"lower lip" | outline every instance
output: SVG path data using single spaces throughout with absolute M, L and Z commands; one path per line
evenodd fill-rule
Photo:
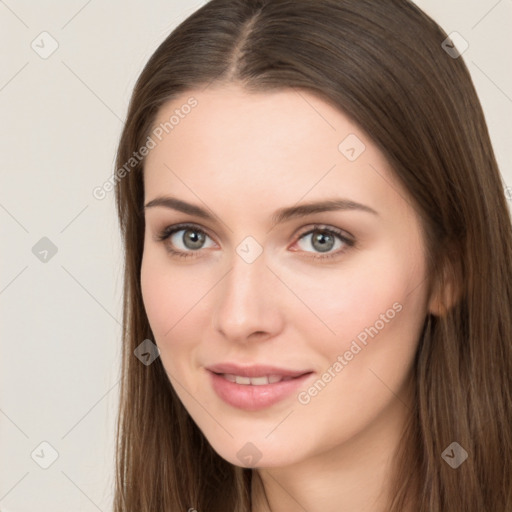
M 313 374 L 309 373 L 289 380 L 276 383 L 256 386 L 239 384 L 228 381 L 222 376 L 208 370 L 214 390 L 220 398 L 230 405 L 237 408 L 249 411 L 257 411 L 271 406 L 286 398 L 303 385 L 306 380 Z

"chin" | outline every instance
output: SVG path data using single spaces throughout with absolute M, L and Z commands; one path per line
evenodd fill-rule
M 228 442 L 230 444 L 221 446 L 210 443 L 215 452 L 222 458 L 233 465 L 246 468 L 259 468 L 280 467 L 290 465 L 298 461 L 300 455 L 295 448 L 281 445 L 275 446 L 269 441 L 261 441 L 233 440 Z

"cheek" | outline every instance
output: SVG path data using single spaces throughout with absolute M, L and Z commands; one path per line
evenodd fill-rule
M 144 252 L 141 267 L 141 291 L 145 309 L 154 335 L 162 343 L 174 331 L 175 327 L 191 308 L 201 297 L 201 291 L 199 281 L 192 272 L 188 273 L 173 269 L 163 251 L 151 249 Z
M 210 318 L 205 309 L 207 305 L 206 295 L 212 286 L 208 277 L 203 271 L 194 270 L 192 266 L 179 268 L 174 267 L 170 264 L 166 254 L 161 255 L 159 251 L 149 251 L 144 253 L 141 269 L 141 289 L 144 306 L 155 341 L 160 350 L 162 362 L 168 371 L 176 371 L 178 366 L 183 366 L 193 354 L 193 351 L 201 338 L 200 333 L 209 328 L 207 324 Z
M 146 313 L 153 333 L 159 342 L 163 341 L 165 333 L 173 326 L 174 314 L 178 305 L 177 295 L 178 297 L 177 288 L 174 282 L 171 287 L 170 278 L 162 267 L 151 256 L 146 253 L 144 253 L 141 269 L 141 292 Z
M 426 303 L 423 266 L 417 263 L 421 261 L 418 251 L 418 259 L 410 257 L 416 253 L 400 251 L 391 248 L 380 252 L 378 258 L 373 254 L 365 258 L 354 259 L 354 264 L 348 264 L 339 270 L 334 269 L 316 277 L 314 287 L 310 277 L 295 277 L 294 289 L 315 314 L 303 314 L 294 316 L 300 321 L 297 326 L 315 346 L 315 350 L 322 354 L 329 362 L 334 362 L 337 356 L 354 347 L 354 339 L 363 348 L 367 347 L 375 340 L 379 340 L 379 350 L 386 351 L 393 349 L 397 351 L 405 350 L 410 357 L 410 348 L 415 346 L 419 332 L 426 313 Z M 377 357 L 379 351 L 370 351 Z M 364 357 L 358 356 L 361 361 L 371 354 Z

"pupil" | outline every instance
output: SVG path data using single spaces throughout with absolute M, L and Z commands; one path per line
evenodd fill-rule
M 190 249 L 197 249 L 201 248 L 201 247 L 204 242 L 204 234 L 200 233 L 188 230 L 190 231 L 186 231 L 183 237 L 183 241 L 186 247 Z
M 326 252 L 333 248 L 334 243 L 334 239 L 331 235 L 321 232 L 317 232 L 318 234 L 313 237 L 313 246 L 321 252 Z

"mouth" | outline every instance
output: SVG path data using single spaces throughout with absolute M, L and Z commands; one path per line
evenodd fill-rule
M 293 392 L 298 390 L 313 375 L 312 371 L 299 372 L 287 370 L 278 371 L 274 369 L 271 373 L 259 372 L 253 367 L 236 373 L 219 372 L 207 368 L 212 388 L 221 400 L 235 408 L 250 411 L 255 411 L 267 408 L 289 397 Z M 248 377 L 247 373 L 254 374 Z M 284 376 L 283 372 L 289 374 Z
M 298 377 L 292 377 L 274 374 L 269 375 L 265 375 L 258 377 L 249 377 L 231 374 L 216 373 L 216 374 L 230 382 L 242 385 L 263 386 L 261 385 L 275 384 L 284 381 L 292 380 Z

